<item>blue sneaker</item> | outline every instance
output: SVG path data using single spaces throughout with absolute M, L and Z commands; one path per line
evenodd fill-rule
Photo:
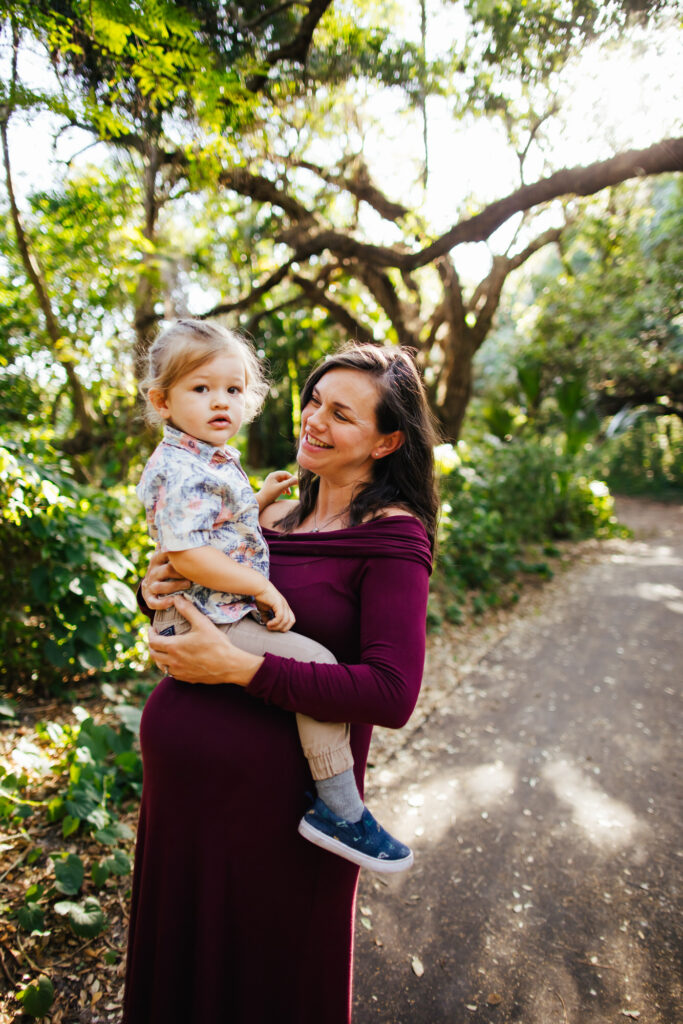
M 409 848 L 390 835 L 374 818 L 366 807 L 359 822 L 354 823 L 335 815 L 321 799 L 317 798 L 313 806 L 300 821 L 298 828 L 299 833 L 311 842 L 360 866 L 382 873 L 396 873 L 407 869 L 413 864 L 413 853 Z

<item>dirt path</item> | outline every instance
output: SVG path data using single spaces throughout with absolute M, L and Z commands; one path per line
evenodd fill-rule
M 683 673 L 683 507 L 622 500 L 619 516 L 637 532 L 634 540 L 587 546 L 580 561 L 513 615 L 503 619 L 456 664 L 447 642 L 435 645 L 420 706 L 402 735 L 378 738 L 382 766 L 369 772 L 368 803 L 379 818 L 415 847 L 417 864 L 409 874 L 385 881 L 364 872 L 359 895 L 354 1024 L 618 1024 L 632 1019 L 644 1024 L 677 1024 L 682 1021 L 680 871 L 683 861 L 681 834 L 681 684 Z

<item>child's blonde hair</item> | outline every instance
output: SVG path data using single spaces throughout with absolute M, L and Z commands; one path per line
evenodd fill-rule
M 148 373 L 139 386 L 146 400 L 145 420 L 152 425 L 160 425 L 164 421 L 154 408 L 147 394 L 151 388 L 159 389 L 166 398 L 171 387 L 179 380 L 219 354 L 226 353 L 239 355 L 243 359 L 246 386 L 244 423 L 252 420 L 260 410 L 269 388 L 262 366 L 250 342 L 238 333 L 218 325 L 195 319 L 186 318 L 178 320 L 158 336 L 152 344 L 148 353 Z

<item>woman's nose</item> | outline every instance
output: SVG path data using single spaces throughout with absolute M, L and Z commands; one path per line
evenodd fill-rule
M 314 429 L 317 427 L 321 429 L 324 424 L 324 418 L 321 407 L 315 407 L 317 408 L 312 408 L 306 411 L 306 425 Z

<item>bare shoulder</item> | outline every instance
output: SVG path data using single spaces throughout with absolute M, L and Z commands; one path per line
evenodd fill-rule
M 418 518 L 413 512 L 405 508 L 394 506 L 390 506 L 382 510 L 381 518 L 386 518 L 396 516 L 409 516 L 416 519 Z
M 298 500 L 294 499 L 283 499 L 270 504 L 260 513 L 259 520 L 261 526 L 270 529 L 289 512 L 293 510 L 298 504 Z

